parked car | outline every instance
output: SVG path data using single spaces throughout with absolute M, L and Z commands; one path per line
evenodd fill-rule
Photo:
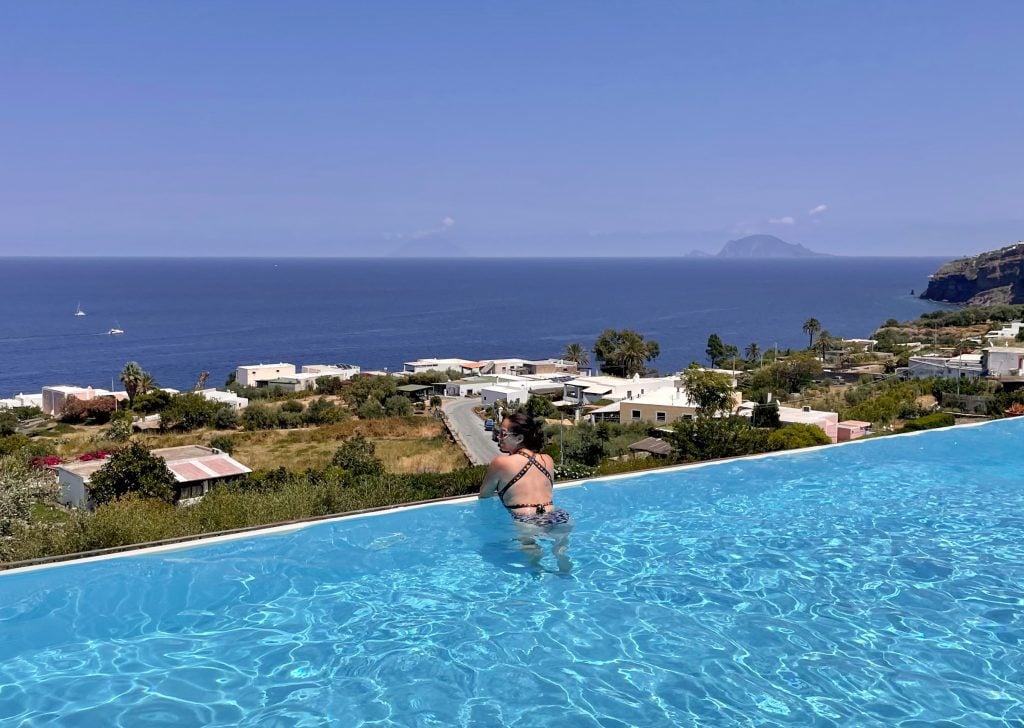
M 494 424 L 495 424 L 493 419 L 486 419 L 484 422 L 484 429 L 487 431 L 494 431 Z

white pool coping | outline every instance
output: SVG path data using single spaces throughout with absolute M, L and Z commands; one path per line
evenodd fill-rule
M 310 520 L 265 527 L 257 527 L 220 535 L 202 536 L 172 543 L 134 548 L 127 546 L 116 552 L 10 568 L 0 571 L 0 577 L 60 567 L 66 567 L 114 559 L 178 551 L 232 541 L 300 531 L 313 526 L 355 519 L 377 517 L 398 512 L 468 503 L 480 500 L 475 494 L 440 500 L 382 508 L 370 511 L 315 518 Z M 883 438 L 869 437 L 840 443 L 683 464 L 563 482 L 553 485 L 557 489 L 579 487 L 590 483 L 642 478 L 647 475 L 669 473 L 720 465 L 724 463 L 780 457 L 805 455 L 835 448 L 877 442 Z M 887 442 L 890 438 L 911 437 L 956 429 L 979 427 L 1015 419 L 1006 418 L 905 433 L 895 433 L 884 437 Z

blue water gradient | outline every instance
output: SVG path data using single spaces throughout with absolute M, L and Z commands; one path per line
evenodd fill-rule
M 301 364 L 351 362 L 367 369 L 400 368 L 403 362 L 422 357 L 558 357 L 571 341 L 589 346 L 605 328 L 632 328 L 659 342 L 662 354 L 652 364 L 663 371 L 675 371 L 704 358 L 707 338 L 713 331 L 742 351 L 753 341 L 763 349 L 807 346 L 802 324 L 813 315 L 835 336 L 866 337 L 888 318 L 911 319 L 940 306 L 914 297 L 945 260 L 932 258 L 827 258 L 764 260 L 644 259 L 543 260 L 261 259 L 0 259 L 0 398 L 58 383 L 113 388 L 126 361 L 137 360 L 163 387 L 191 388 L 201 370 L 210 372 L 210 385 L 220 385 L 239 364 L 280 361 Z M 84 317 L 73 316 L 77 302 L 89 313 Z M 105 334 L 115 326 L 126 331 L 119 337 Z
M 313 525 L 296 531 L 0 576 L 0 725 L 521 726 L 773 725 L 1010 726 L 1024 722 L 1024 477 L 1019 461 L 1024 418 L 985 425 L 581 485 L 560 490 L 556 500 L 576 516 L 572 575 L 558 575 L 549 555 L 541 572 L 528 568 L 497 502 L 462 502 Z

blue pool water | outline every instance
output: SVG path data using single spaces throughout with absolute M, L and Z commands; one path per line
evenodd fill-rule
M 558 501 L 577 516 L 571 577 L 526 569 L 497 502 L 461 502 L 312 525 L 302 530 L 0 576 L 0 721 L 1 725 L 520 726 L 776 725 L 1007 726 L 1024 722 L 1024 472 L 1019 461 L 1024 419 L 587 484 L 558 491 Z

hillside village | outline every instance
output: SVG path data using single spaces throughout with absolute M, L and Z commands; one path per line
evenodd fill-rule
M 209 496 L 258 498 L 268 479 L 307 498 L 310 478 L 336 483 L 356 507 L 394 499 L 393 485 L 386 496 L 369 483 L 405 482 L 411 498 L 473 491 L 481 474 L 473 469 L 498 453 L 490 434 L 502 414 L 522 409 L 545 419 L 557 476 L 562 479 L 829 443 L 952 424 L 961 419 L 1024 413 L 1024 324 L 1020 321 L 953 326 L 940 317 L 906 324 L 889 321 L 870 339 L 840 339 L 829 336 L 813 319 L 808 322 L 809 347 L 802 351 L 761 350 L 753 344 L 743 354 L 711 335 L 708 347 L 709 366 L 697 366 L 665 374 L 648 367 L 657 345 L 641 351 L 626 369 L 598 345 L 599 366 L 589 366 L 589 353 L 576 343 L 559 358 L 424 358 L 408 360 L 398 372 L 366 370 L 355 364 L 254 363 L 238 365 L 222 387 L 208 387 L 205 372 L 190 392 L 161 388 L 133 361 L 122 372 L 123 390 L 61 384 L 0 400 L 0 457 L 28 453 L 41 478 L 34 476 L 36 512 L 59 522 L 68 518 L 52 508 L 95 509 L 99 513 L 115 504 L 96 498 L 119 457 L 154 463 L 167 483 L 160 492 L 169 504 L 193 506 L 192 519 Z M 234 514 L 223 526 L 279 520 L 273 508 L 264 516 Z M 139 474 L 125 476 L 112 493 L 115 503 L 134 487 Z M 626 330 L 609 339 L 654 344 Z M 87 544 L 116 545 L 129 535 Z M 20 527 L 37 534 L 27 516 Z M 35 545 L 45 553 L 63 547 Z

